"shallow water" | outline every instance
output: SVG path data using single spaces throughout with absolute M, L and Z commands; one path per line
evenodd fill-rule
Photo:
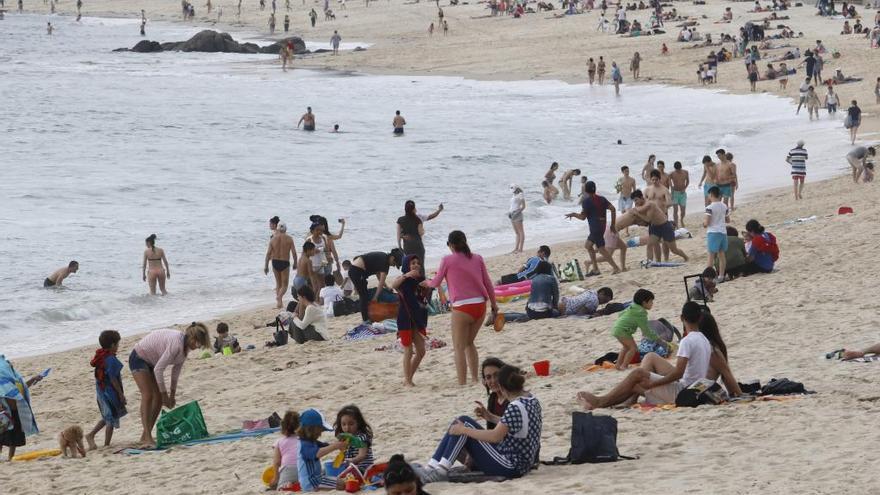
M 350 222 L 339 248 L 343 257 L 394 245 L 395 222 L 406 199 L 415 199 L 424 214 L 443 201 L 447 210 L 427 227 L 428 258 L 443 255 L 446 233 L 455 228 L 465 230 L 477 252 L 497 251 L 510 245 L 512 237 L 506 215 L 511 181 L 527 190 L 526 228 L 529 246 L 541 240 L 582 236 L 586 226 L 562 218 L 575 204 L 541 205 L 540 180 L 551 161 L 582 169 L 611 197 L 620 164 L 629 164 L 636 174 L 652 151 L 669 164 L 680 159 L 698 182 L 700 157 L 721 145 L 735 153 L 744 193 L 789 183 L 785 152 L 801 137 L 808 142 L 810 179 L 839 171 L 846 142 L 839 122 L 810 123 L 795 116 L 790 101 L 763 95 L 731 96 L 708 91 L 653 86 L 623 87 L 623 97 L 615 99 L 612 89 L 554 82 L 481 82 L 448 77 L 370 76 L 299 70 L 284 73 L 264 55 L 111 53 L 112 48 L 133 46 L 139 39 L 136 20 L 50 17 L 8 15 L 0 24 L 0 171 L 0 337 L 0 353 L 15 356 L 92 343 L 99 332 L 110 327 L 132 332 L 271 302 L 273 279 L 262 274 L 269 216 L 279 215 L 300 244 L 313 212 Z M 168 298 L 149 298 L 140 270 L 144 237 L 156 232 L 173 268 Z M 42 279 L 72 258 L 81 261 L 81 271 L 67 280 L 64 290 L 43 290 Z M 200 28 L 150 23 L 149 40 L 184 40 Z M 318 132 L 308 133 L 293 129 L 307 104 L 317 112 Z M 409 122 L 405 138 L 391 136 L 391 119 L 398 108 Z M 54 37 L 44 34 L 47 19 L 58 27 Z M 341 124 L 342 134 L 328 132 L 334 123 Z

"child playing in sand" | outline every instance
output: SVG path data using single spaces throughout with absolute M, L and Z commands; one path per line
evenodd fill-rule
M 90 363 L 94 370 L 97 401 L 102 418 L 86 437 L 89 450 L 96 450 L 95 437 L 102 428 L 106 428 L 105 432 L 104 447 L 110 445 L 114 429 L 118 429 L 120 425 L 120 418 L 126 415 L 126 400 L 121 379 L 121 372 L 123 365 L 116 356 L 121 338 L 120 334 L 113 330 L 104 330 L 99 337 L 100 349 L 96 350 L 95 354 Z
M 708 260 L 707 267 L 713 267 L 715 263 L 715 257 L 718 256 L 718 276 L 720 280 L 724 280 L 726 267 L 726 251 L 728 246 L 728 242 L 726 230 L 726 225 L 729 221 L 729 212 L 728 208 L 722 201 L 720 190 L 718 186 L 711 186 L 708 191 L 708 196 L 710 203 L 705 210 L 705 215 L 703 224 L 707 231 L 707 241 Z
M 333 490 L 337 488 L 337 481 L 332 477 L 323 474 L 320 458 L 333 452 L 348 447 L 346 442 L 338 441 L 331 444 L 326 444 L 318 440 L 323 432 L 333 430 L 324 420 L 322 415 L 316 409 L 307 409 L 300 414 L 300 425 L 296 432 L 300 443 L 297 459 L 297 467 L 299 483 L 303 492 Z
M 643 338 L 656 342 L 661 339 L 652 331 L 648 323 L 647 312 L 653 307 L 654 294 L 646 289 L 638 289 L 633 297 L 633 302 L 628 308 L 621 312 L 612 329 L 612 334 L 622 345 L 616 364 L 617 370 L 625 370 L 632 361 L 638 352 L 638 347 L 633 337 L 637 328 L 641 330 Z
M 275 441 L 274 448 L 273 466 L 275 470 L 275 476 L 269 485 L 270 489 L 284 491 L 290 488 L 293 484 L 298 482 L 298 454 L 300 447 L 300 442 L 296 434 L 301 419 L 297 412 L 288 410 L 281 421 L 280 430 L 282 437 Z
M 372 449 L 373 435 L 371 427 L 365 420 L 362 413 L 357 406 L 349 405 L 344 407 L 338 412 L 336 420 L 334 424 L 334 432 L 337 437 L 344 433 L 351 435 L 359 439 L 365 446 L 360 448 L 349 445 L 345 451 L 343 465 L 350 464 L 355 466 L 359 469 L 361 473 L 365 473 L 374 463 L 374 458 Z
M 714 298 L 714 294 L 718 292 L 716 285 L 717 271 L 712 267 L 707 267 L 702 273 L 700 277 L 689 290 L 689 299 L 704 302 L 712 302 Z
M 237 339 L 233 336 L 229 334 L 229 329 L 227 324 L 223 322 L 218 323 L 216 330 L 217 334 L 213 346 L 214 353 L 222 353 L 226 347 L 229 347 L 232 353 L 237 353 L 241 352 L 241 348 Z
M 427 307 L 430 297 L 430 290 L 419 285 L 426 278 L 420 274 L 422 265 L 420 258 L 415 255 L 406 255 L 402 262 L 402 276 L 395 279 L 392 286 L 398 293 L 400 301 L 397 318 L 398 336 L 404 349 L 403 363 L 404 381 L 404 386 L 414 386 L 413 378 L 425 354 L 425 339 L 428 317 L 428 311 Z

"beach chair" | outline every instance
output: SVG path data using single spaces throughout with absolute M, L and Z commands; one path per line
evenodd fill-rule
M 708 310 L 709 308 L 708 304 L 709 298 L 705 291 L 704 287 L 700 284 L 695 283 L 700 279 L 702 275 L 701 272 L 693 275 L 684 276 L 683 280 L 685 287 L 686 297 L 688 302 L 693 301 L 697 302 L 702 305 Z M 692 297 L 692 291 L 700 295 L 697 297 Z

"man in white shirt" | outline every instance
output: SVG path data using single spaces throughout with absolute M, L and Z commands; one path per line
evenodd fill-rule
M 806 98 L 809 90 L 810 84 L 810 78 L 806 78 L 804 82 L 801 85 L 799 89 L 799 103 L 796 112 L 798 115 L 800 108 L 806 104 Z
M 707 377 L 712 350 L 710 342 L 700 331 L 699 326 L 703 309 L 697 302 L 689 301 L 683 306 L 681 317 L 686 336 L 681 340 L 677 355 L 677 360 L 674 366 L 656 354 L 650 353 L 645 356 L 639 368 L 633 371 L 619 384 L 608 393 L 600 396 L 587 392 L 577 393 L 578 402 L 587 410 L 610 407 L 627 402 L 635 402 L 639 396 L 645 396 L 648 403 L 655 404 L 663 404 L 674 403 L 678 393 L 697 381 Z
M 325 314 L 329 317 L 334 316 L 333 303 L 342 300 L 344 296 L 343 290 L 335 284 L 335 279 L 333 275 L 325 275 L 324 280 L 325 285 L 319 292 L 319 301 L 323 304 Z

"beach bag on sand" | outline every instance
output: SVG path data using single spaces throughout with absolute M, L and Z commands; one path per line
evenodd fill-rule
M 778 379 L 773 378 L 761 390 L 761 395 L 778 395 L 801 394 L 808 393 L 802 383 L 793 381 L 786 378 Z
M 208 431 L 198 401 L 193 401 L 167 412 L 163 411 L 156 424 L 157 434 L 157 447 L 162 448 L 181 443 L 208 437 Z
M 571 447 L 566 457 L 555 457 L 550 461 L 541 461 L 542 464 L 549 465 L 595 463 L 614 462 L 623 459 L 631 460 L 636 458 L 619 455 L 617 447 L 617 420 L 609 416 L 595 416 L 590 412 L 584 412 L 574 411 L 572 416 Z
M 359 303 L 349 298 L 344 298 L 340 300 L 333 302 L 333 314 L 335 317 L 347 315 L 359 312 Z
M 717 405 L 723 402 L 728 398 L 720 385 L 712 380 L 705 379 L 701 379 L 677 394 L 675 401 L 675 405 L 679 407 L 696 407 L 702 405 Z

